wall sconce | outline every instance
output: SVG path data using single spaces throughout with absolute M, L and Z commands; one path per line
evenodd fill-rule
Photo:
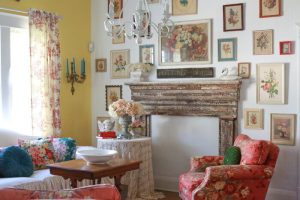
M 70 83 L 71 83 L 71 91 L 72 95 L 73 95 L 75 91 L 74 85 L 75 81 L 77 83 L 83 83 L 86 77 L 85 72 L 85 60 L 83 59 L 81 60 L 80 69 L 81 72 L 79 76 L 76 72 L 76 69 L 75 60 L 73 57 L 73 60 L 71 62 L 71 73 L 69 73 L 69 62 L 67 58 L 66 71 L 67 82 Z

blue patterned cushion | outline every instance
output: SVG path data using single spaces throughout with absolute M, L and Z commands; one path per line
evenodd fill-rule
M 19 147 L 15 146 L 11 146 L 9 147 L 8 147 L 4 150 L 0 152 L 0 172 L 3 177 L 28 177 L 32 175 L 33 173 L 33 163 L 31 158 L 29 154 L 24 150 Z
M 75 159 L 76 153 L 76 142 L 74 139 L 70 138 L 53 138 L 53 143 L 55 155 L 56 162 L 59 162 L 71 160 Z

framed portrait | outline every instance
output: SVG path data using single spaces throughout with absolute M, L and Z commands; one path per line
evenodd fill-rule
M 96 59 L 96 65 L 95 63 L 96 68 L 96 72 L 106 72 L 107 70 L 107 60 L 104 58 L 100 58 L 102 59 Z
M 263 109 L 244 109 L 244 128 L 251 129 L 263 129 Z
M 128 65 L 130 64 L 130 51 L 129 49 L 126 49 L 122 50 L 112 50 L 111 53 L 111 77 L 112 79 L 125 78 L 129 78 L 129 69 Z
M 256 81 L 257 89 L 257 103 L 262 104 L 285 104 L 285 67 L 284 63 L 265 63 L 261 64 L 257 64 L 256 72 L 256 76 L 257 82 Z
M 196 64 L 207 64 L 211 63 L 211 20 L 200 20 L 198 21 L 194 21 L 180 22 L 176 23 L 173 31 L 170 37 L 159 37 L 159 65 L 173 65 Z
M 160 0 L 147 0 L 147 3 L 150 4 L 160 3 Z
M 246 79 L 250 77 L 251 71 L 251 63 L 249 62 L 241 62 L 243 63 L 238 63 L 238 76 L 239 76 Z
M 114 17 L 115 19 L 122 18 L 123 18 L 123 11 L 122 13 L 123 5 L 123 0 L 114 0 L 114 13 L 115 13 Z M 108 7 L 107 5 L 108 9 L 108 13 L 109 11 L 109 5 L 112 0 L 108 0 Z
M 197 14 L 198 9 L 197 4 L 198 0 L 172 0 L 172 15 L 188 15 Z
M 272 113 L 271 116 L 271 140 L 273 143 L 285 145 L 295 145 L 295 121 L 296 115 L 294 114 L 282 114 Z
M 125 35 L 122 33 L 113 37 L 112 38 L 112 44 L 121 44 L 125 43 Z M 113 33 L 118 29 L 120 28 L 120 25 L 115 25 L 117 26 L 113 26 L 112 29 Z
M 221 61 L 236 61 L 237 59 L 237 38 L 225 38 L 223 39 L 218 39 L 218 60 Z
M 269 55 L 273 54 L 273 30 L 258 30 L 253 32 L 253 54 L 256 55 Z
M 281 16 L 281 0 L 259 0 L 259 14 L 260 18 L 272 17 Z
M 154 63 L 154 45 L 140 45 L 139 48 L 139 62 L 142 63 L 148 63 L 153 65 Z
M 280 55 L 288 55 L 293 54 L 293 42 L 291 41 L 281 41 L 280 44 Z
M 122 98 L 122 85 L 107 85 L 105 86 L 106 96 L 106 108 L 107 112 L 108 110 L 109 105 L 118 100 Z
M 243 4 L 241 3 L 237 4 L 235 4 L 223 5 L 223 30 L 226 31 L 234 31 L 243 30 L 244 28 L 244 24 L 243 19 L 244 21 L 243 12 Z

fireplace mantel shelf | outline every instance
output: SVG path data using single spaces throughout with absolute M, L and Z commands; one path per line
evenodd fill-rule
M 227 147 L 232 145 L 235 135 L 235 126 L 238 110 L 238 104 L 240 93 L 241 80 L 231 80 L 207 79 L 206 80 L 196 81 L 170 81 L 166 82 L 162 81 L 158 82 L 136 82 L 124 83 L 129 86 L 131 91 L 131 99 L 143 104 L 147 115 L 164 115 L 187 116 L 204 116 L 219 117 L 219 127 L 220 131 L 219 136 L 219 153 L 223 155 Z

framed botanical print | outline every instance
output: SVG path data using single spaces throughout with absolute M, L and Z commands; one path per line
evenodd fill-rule
M 293 42 L 291 41 L 281 41 L 279 47 L 280 45 L 280 55 L 288 55 L 293 54 Z
M 226 38 L 224 39 L 218 39 L 218 60 L 221 61 L 236 61 L 237 59 L 237 38 Z
M 106 96 L 106 108 L 107 112 L 108 110 L 109 105 L 118 100 L 122 98 L 122 85 L 107 85 L 105 86 Z
M 256 81 L 257 93 L 257 103 L 262 104 L 285 104 L 285 67 L 284 63 L 264 63 L 260 64 L 257 64 L 256 72 L 256 76 L 257 82 Z
M 112 50 L 111 53 L 111 77 L 112 79 L 125 78 L 129 78 L 129 71 L 130 71 L 128 66 L 130 63 L 130 50 L 128 49 L 124 49 L 122 50 Z
M 258 30 L 253 32 L 253 54 L 256 55 L 269 55 L 273 54 L 273 30 Z
M 148 5 L 149 4 L 153 4 L 160 3 L 160 0 L 147 0 Z
M 122 33 L 113 37 L 112 38 L 112 44 L 121 44 L 125 43 L 125 35 Z M 120 25 L 117 25 L 112 27 L 112 32 L 114 33 L 116 30 L 117 29 L 121 28 L 120 27 Z
M 294 114 L 282 114 L 272 113 L 271 116 L 271 141 L 274 143 L 284 145 L 295 145 L 295 121 L 296 115 Z
M 249 62 L 241 62 L 243 63 L 238 63 L 238 76 L 239 76 L 246 79 L 247 78 L 249 78 L 251 73 L 251 63 Z
M 96 59 L 96 72 L 106 72 L 107 68 L 107 60 L 104 58 L 100 58 L 102 59 Z
M 244 29 L 243 14 L 243 4 L 241 3 L 239 4 L 235 4 L 223 5 L 223 30 L 226 31 L 233 31 L 242 30 Z
M 244 109 L 244 127 L 250 129 L 263 129 L 263 109 Z
M 198 0 L 172 0 L 172 15 L 186 15 L 197 14 L 198 8 L 197 9 L 197 4 Z
M 154 63 L 154 45 L 140 45 L 139 48 L 139 62 L 142 63 L 148 63 L 153 65 Z
M 115 13 L 114 17 L 115 19 L 122 18 L 123 18 L 123 11 L 122 13 L 123 5 L 123 0 L 114 0 L 114 13 Z M 113 0 L 108 0 L 108 11 L 109 13 L 110 6 L 109 6 L 111 1 Z
M 176 23 L 173 31 L 170 37 L 159 37 L 159 65 L 173 65 L 196 64 L 207 64 L 211 63 L 211 20 L 200 20 L 198 21 L 194 21 L 180 22 Z
M 259 0 L 259 14 L 260 18 L 271 17 L 281 16 L 281 0 Z

